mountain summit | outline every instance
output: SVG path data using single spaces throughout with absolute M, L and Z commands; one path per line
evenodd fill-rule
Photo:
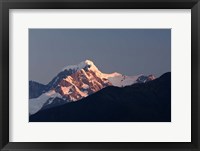
M 71 70 L 78 71 L 82 69 L 88 69 L 98 72 L 100 71 L 98 69 L 91 60 L 86 60 L 81 62 L 77 65 L 69 65 L 63 69 L 63 71 L 67 70 Z
M 156 79 L 153 75 L 149 76 L 140 75 L 134 76 L 126 76 L 119 73 L 113 73 L 109 74 L 103 73 L 95 66 L 93 62 L 89 60 L 84 60 L 86 61 L 81 62 L 77 65 L 71 65 L 67 66 L 55 77 L 45 86 L 37 84 L 37 87 L 32 88 L 29 84 L 29 88 L 29 93 L 33 93 L 35 95 L 28 95 L 30 96 L 35 96 L 29 99 L 29 114 L 33 114 L 39 111 L 39 110 L 53 107 L 64 104 L 68 102 L 78 101 L 79 100 L 99 91 L 100 90 L 108 86 L 124 87 L 125 86 L 131 85 L 135 83 L 142 83 Z M 39 92 L 30 91 L 31 90 L 37 91 L 37 88 Z

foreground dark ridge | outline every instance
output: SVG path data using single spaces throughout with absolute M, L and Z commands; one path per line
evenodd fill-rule
M 49 109 L 39 111 L 39 112 L 31 116 L 30 117 L 29 122 L 170 122 L 171 120 L 171 73 L 169 72 L 163 75 L 155 80 L 145 83 L 141 83 L 135 84 L 131 86 L 127 86 L 122 88 L 110 86 L 103 89 L 98 92 L 91 95 L 79 101 L 70 103 L 60 106 Z

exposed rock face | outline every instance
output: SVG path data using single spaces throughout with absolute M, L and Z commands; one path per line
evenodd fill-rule
M 65 96 L 67 100 L 74 101 L 81 99 L 89 95 L 98 91 L 107 86 L 112 85 L 108 80 L 97 76 L 97 75 L 94 71 L 90 70 L 82 69 L 80 70 L 69 76 L 68 76 L 61 81 L 55 89 L 56 89 L 56 92 L 60 93 L 64 98 Z
M 151 81 L 156 79 L 154 75 L 151 75 L 147 76 L 143 75 L 139 77 L 138 76 L 137 83 L 143 83 Z
M 148 81 L 155 80 L 157 78 L 153 75 L 149 75 L 148 77 Z

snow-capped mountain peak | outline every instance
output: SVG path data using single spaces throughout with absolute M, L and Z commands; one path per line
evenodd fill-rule
M 100 71 L 98 69 L 91 60 L 86 60 L 81 62 L 77 65 L 69 65 L 62 69 L 64 70 L 61 71 L 69 70 L 73 70 L 78 71 L 82 69 L 87 69 L 92 70 L 98 72 Z
M 86 63 L 84 64 L 90 65 L 94 65 L 94 63 L 90 60 L 86 60 L 82 62 Z
M 108 73 L 102 73 L 95 65 L 91 60 L 85 60 L 76 65 L 69 65 L 67 66 L 55 77 L 45 86 L 44 91 L 41 90 L 41 95 L 36 98 L 30 98 L 29 103 L 30 101 L 29 108 L 30 114 L 33 114 L 43 108 L 54 107 L 54 106 L 69 102 L 81 100 L 81 99 L 86 97 L 108 86 L 124 87 L 125 86 L 131 85 L 135 83 L 143 83 L 154 79 L 153 75 L 146 76 L 142 75 L 132 76 L 127 76 L 116 72 L 107 74 Z M 31 90 L 30 87 L 29 90 Z

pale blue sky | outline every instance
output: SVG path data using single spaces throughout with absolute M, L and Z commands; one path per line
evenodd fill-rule
M 127 75 L 149 74 L 153 74 L 158 77 L 159 76 L 166 72 L 171 71 L 171 29 L 29 29 L 29 79 L 45 84 L 46 84 L 62 70 L 62 68 L 68 65 L 76 64 L 87 59 L 92 60 L 94 63 L 101 71 L 106 73 L 117 72 Z

